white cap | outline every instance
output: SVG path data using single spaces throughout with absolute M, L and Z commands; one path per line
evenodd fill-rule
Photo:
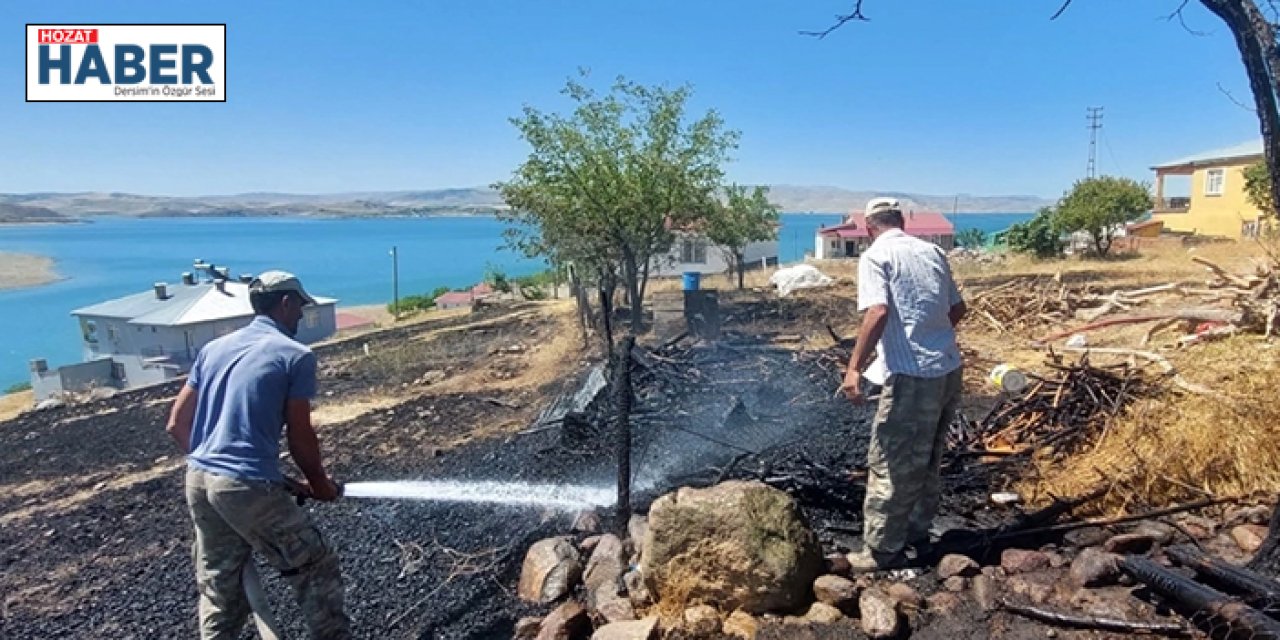
M 896 210 L 901 212 L 901 205 L 898 199 L 889 197 L 877 197 L 869 200 L 866 205 L 865 210 L 865 215 L 870 215 L 878 211 L 889 210 Z
M 316 304 L 315 300 L 304 290 L 300 281 L 296 276 L 288 272 L 277 270 L 270 270 L 260 274 L 250 283 L 249 288 L 250 293 L 290 292 L 298 294 L 305 304 Z

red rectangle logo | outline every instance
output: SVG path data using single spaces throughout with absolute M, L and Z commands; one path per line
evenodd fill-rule
M 98 29 L 38 29 L 38 44 L 98 44 Z

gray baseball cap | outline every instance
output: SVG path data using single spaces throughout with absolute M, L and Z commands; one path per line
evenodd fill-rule
M 290 292 L 298 294 L 305 304 L 311 305 L 316 304 L 316 300 L 305 291 L 300 281 L 294 274 L 279 270 L 271 270 L 259 274 L 249 285 L 250 293 Z

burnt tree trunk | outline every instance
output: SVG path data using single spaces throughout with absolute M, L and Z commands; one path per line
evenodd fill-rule
M 642 330 L 643 322 L 642 295 L 640 289 L 640 271 L 635 252 L 629 248 L 624 246 L 622 263 L 624 284 L 629 300 L 629 317 L 632 333 L 638 333 Z
M 740 252 L 735 252 L 734 261 L 736 269 L 737 279 L 737 289 L 740 290 L 744 289 L 745 258 L 744 254 Z
M 1248 565 L 1251 570 L 1276 578 L 1280 580 L 1280 504 L 1278 504 L 1272 515 L 1268 534 L 1263 544 Z
M 1259 120 L 1273 203 L 1280 207 L 1280 109 L 1277 104 L 1277 90 L 1280 86 L 1276 74 L 1280 69 L 1280 50 L 1277 46 L 1274 28 L 1253 0 L 1200 0 L 1205 7 L 1225 22 L 1235 39 L 1249 80 Z

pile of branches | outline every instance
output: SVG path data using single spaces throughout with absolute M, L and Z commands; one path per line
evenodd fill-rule
M 1099 439 L 1109 422 L 1130 402 L 1151 392 L 1153 385 L 1138 369 L 1126 363 L 1104 366 L 1093 366 L 1085 353 L 1076 363 L 1062 364 L 1060 357 L 1051 357 L 1048 367 L 1054 374 L 1048 377 L 1029 375 L 1031 383 L 1022 393 L 1003 399 L 978 423 L 952 434 L 952 445 L 971 453 L 1008 456 L 1026 454 L 1050 446 L 1057 453 L 1072 453 Z
M 1203 265 L 1211 275 L 1206 284 L 1208 289 L 1199 293 L 1207 299 L 1227 303 L 1239 312 L 1239 321 L 1232 324 L 1231 329 L 1263 334 L 1267 338 L 1276 333 L 1280 322 L 1280 279 L 1276 274 L 1277 263 L 1256 263 L 1254 273 L 1245 275 L 1233 274 L 1208 260 L 1198 257 L 1191 258 L 1194 262 Z M 1220 333 L 1233 332 L 1223 329 Z
M 968 302 L 973 316 L 1000 333 L 1067 321 L 1074 318 L 1077 310 L 1104 305 L 1107 301 L 1093 285 L 1068 286 L 1059 277 L 1043 276 L 1019 276 L 973 295 Z

